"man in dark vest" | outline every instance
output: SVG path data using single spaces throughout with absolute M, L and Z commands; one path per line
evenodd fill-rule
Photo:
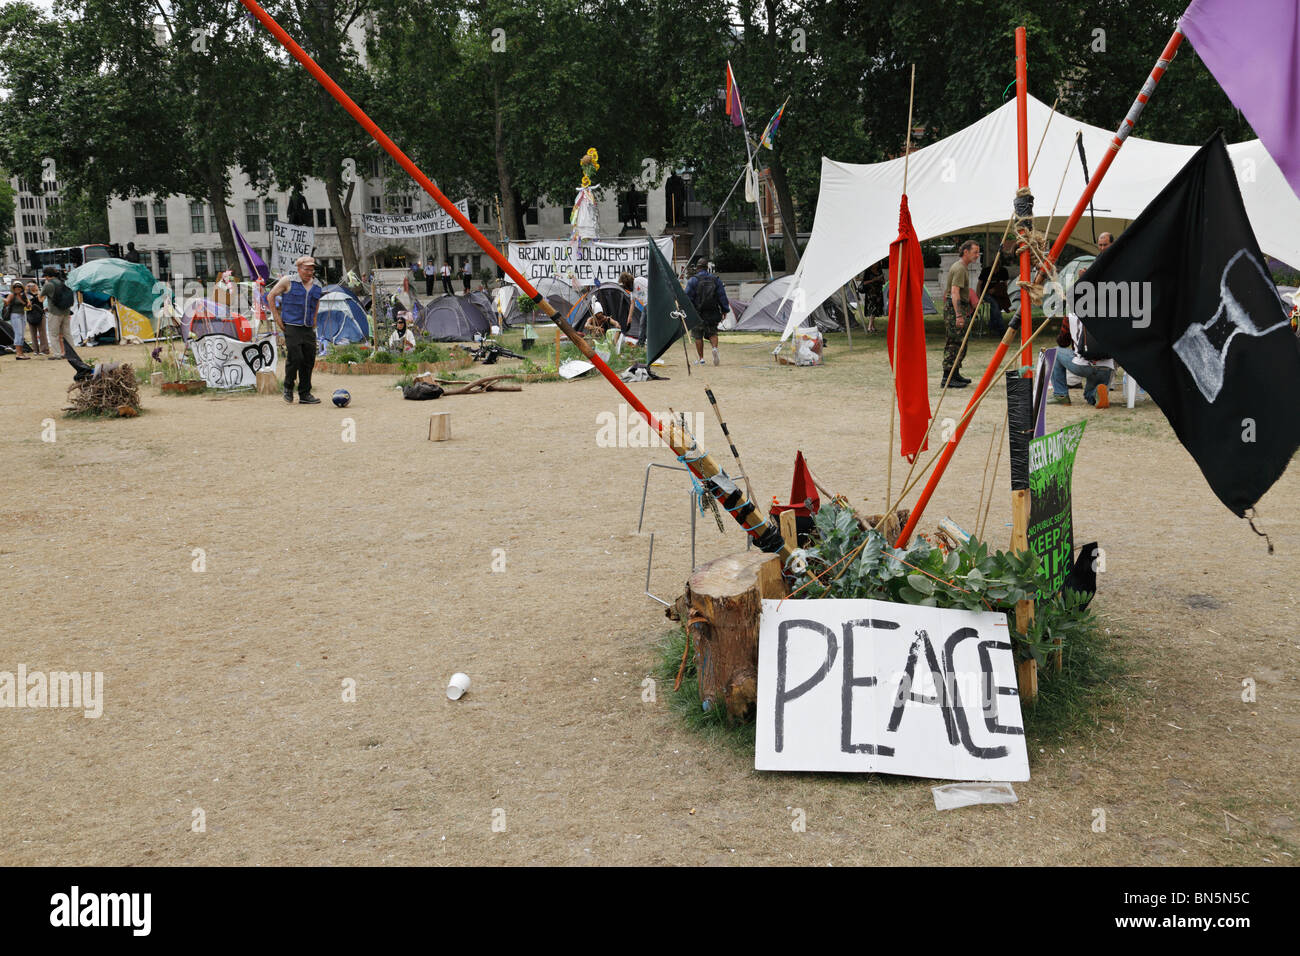
M 284 339 L 285 347 L 285 373 L 283 397 L 286 403 L 292 404 L 296 378 L 300 405 L 320 404 L 320 400 L 311 394 L 311 376 L 316 356 L 316 320 L 323 289 L 315 279 L 316 262 L 310 255 L 296 259 L 297 277 L 283 276 L 267 292 L 267 298 L 276 324 Z

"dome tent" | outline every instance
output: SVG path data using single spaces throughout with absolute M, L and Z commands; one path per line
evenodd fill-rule
M 641 335 L 641 312 L 631 308 L 632 298 L 622 287 L 616 284 L 606 284 L 593 289 L 579 299 L 568 313 L 568 320 L 575 330 L 581 332 L 592 314 L 594 302 L 599 302 L 604 313 L 611 317 L 620 330 L 630 338 L 639 339 Z
M 744 332 L 783 332 L 791 312 L 792 304 L 785 298 L 793 287 L 794 276 L 787 275 L 773 279 L 761 287 L 744 309 L 743 315 L 734 327 L 733 331 Z M 843 326 L 839 316 L 841 310 L 833 303 L 827 300 L 811 312 L 810 318 L 822 332 L 841 331 Z
M 365 341 L 369 336 L 369 323 L 365 312 L 357 298 L 338 284 L 325 287 L 319 306 L 316 325 L 318 344 L 345 344 Z
M 416 328 L 425 335 L 437 341 L 456 342 L 471 342 L 476 336 L 489 334 L 495 312 L 489 303 L 485 306 L 471 296 L 442 295 L 420 309 L 415 321 Z

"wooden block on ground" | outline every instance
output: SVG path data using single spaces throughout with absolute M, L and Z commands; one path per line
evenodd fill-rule
M 687 596 L 692 622 L 688 626 L 695 648 L 701 699 L 712 707 L 725 707 L 729 719 L 745 719 L 754 708 L 757 698 L 758 630 L 762 598 L 777 599 L 787 595 L 779 555 L 750 551 L 717 559 L 702 566 L 693 573 L 687 583 Z
M 449 412 L 433 414 L 430 419 L 429 436 L 429 441 L 442 441 L 449 440 L 451 436 L 450 416 Z
M 260 371 L 256 373 L 256 390 L 257 394 L 268 395 L 274 395 L 279 391 L 275 374 L 268 371 Z
M 1019 694 L 1021 701 L 1031 703 L 1035 702 L 1038 695 L 1037 663 L 1032 657 L 1020 662 L 1017 667 Z

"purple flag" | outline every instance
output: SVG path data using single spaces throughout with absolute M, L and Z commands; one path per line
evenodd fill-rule
M 1295 193 L 1300 197 L 1300 5 L 1293 0 L 1193 0 L 1181 18 L 1180 28 L 1236 107 L 1244 114 Z
M 250 279 L 255 280 L 259 277 L 269 284 L 271 282 L 270 269 L 263 259 L 254 250 L 232 220 L 231 224 L 237 246 L 248 269 Z

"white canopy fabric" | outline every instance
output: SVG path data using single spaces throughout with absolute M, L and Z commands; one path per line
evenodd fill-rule
M 1016 104 L 1014 98 L 973 125 L 911 154 L 907 187 L 911 217 L 918 238 L 923 241 L 956 232 L 990 232 L 995 245 L 1010 218 L 1017 181 Z M 798 307 L 791 311 L 785 338 L 802 322 L 810 309 L 871 264 L 888 256 L 888 246 L 898 235 L 898 213 L 903 184 L 904 158 L 868 165 L 842 163 L 823 157 L 820 190 L 813 230 L 789 296 Z M 1051 108 L 1030 95 L 1028 99 L 1028 139 L 1031 164 L 1046 127 L 1047 134 L 1030 178 L 1038 229 L 1046 230 L 1063 173 L 1065 178 L 1049 233 L 1054 239 L 1086 185 L 1074 140 L 1080 130 L 1091 175 L 1108 150 L 1114 133 L 1056 113 L 1048 127 Z M 1263 253 L 1300 267 L 1300 201 L 1258 139 L 1228 146 L 1251 223 Z M 1130 136 L 1094 195 L 1097 234 L 1122 231 L 1189 160 L 1198 147 L 1155 142 Z M 1096 252 L 1087 211 L 1069 240 L 1073 245 Z M 994 250 L 982 249 L 986 263 Z

